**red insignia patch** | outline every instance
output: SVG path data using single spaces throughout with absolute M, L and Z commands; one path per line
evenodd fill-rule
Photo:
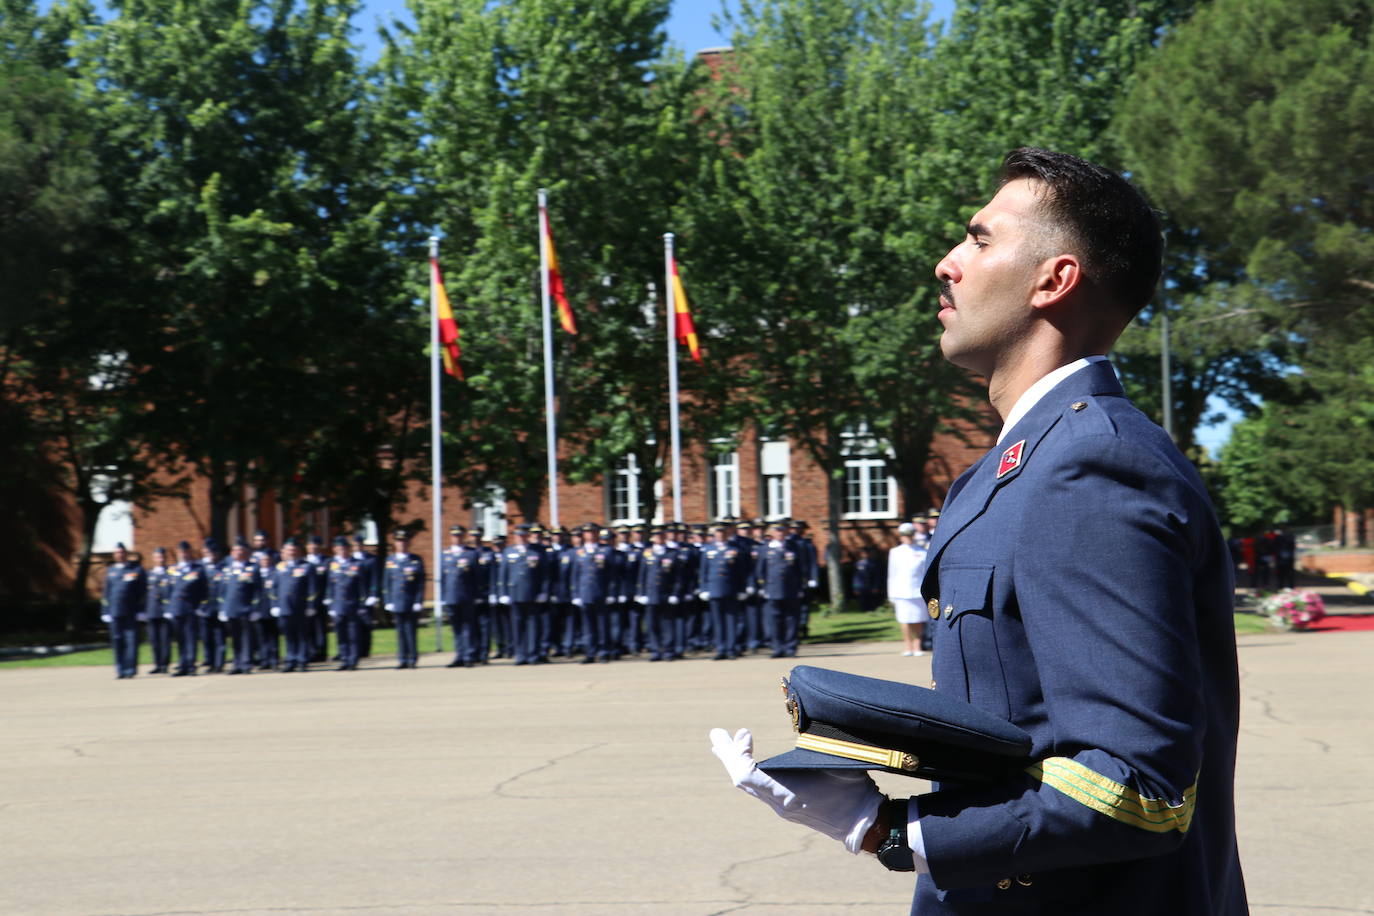
M 1019 466 L 1021 462 L 1025 440 L 1020 440 L 1005 450 L 1001 457 L 996 477 L 1000 479 L 1008 473 Z

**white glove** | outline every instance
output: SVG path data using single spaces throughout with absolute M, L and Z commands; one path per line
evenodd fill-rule
M 571 603 L 577 607 L 584 607 L 584 602 L 579 598 L 573 598 Z
M 323 601 L 324 606 L 328 607 L 332 602 L 332 598 L 325 598 Z
M 111 615 L 107 614 L 102 614 L 100 619 L 105 623 L 112 623 L 113 619 Z
M 737 601 L 744 601 L 748 596 L 748 592 L 738 592 L 737 595 Z
M 366 607 L 375 607 L 379 603 L 379 599 L 374 596 L 366 599 L 364 603 Z
M 782 818 L 808 827 L 843 843 L 849 852 L 856 854 L 861 851 L 864 837 L 875 822 L 884 798 L 865 770 L 820 770 L 790 771 L 785 774 L 786 785 L 759 769 L 752 756 L 752 736 L 748 729 L 739 729 L 732 738 L 723 728 L 711 729 L 712 752 L 721 760 L 735 786 L 766 803 Z
M 251 613 L 248 618 L 250 622 L 258 622 L 262 620 L 263 615 L 259 613 Z
M 710 601 L 709 591 L 701 591 L 698 596 L 700 600 L 706 601 Z
M 275 618 L 279 618 L 281 615 L 281 611 L 280 607 L 272 607 L 270 610 L 271 615 Z
M 417 612 L 422 611 L 423 603 L 414 603 L 412 607 L 412 611 Z
M 648 601 L 647 596 L 640 595 L 635 598 L 636 602 L 642 605 L 647 605 Z
M 677 596 L 669 596 L 666 602 L 670 605 L 675 605 L 679 603 L 679 600 Z
M 541 594 L 536 596 L 536 603 L 546 603 L 548 600 L 548 594 Z
M 746 597 L 753 596 L 757 590 L 751 586 L 752 587 L 747 587 L 745 593 Z
M 508 596 L 501 596 L 499 600 L 500 604 L 505 605 L 512 605 L 512 599 Z
M 818 583 L 816 579 L 808 580 L 807 585 L 808 588 L 816 588 Z
M 389 603 L 384 606 L 385 611 L 392 612 L 394 609 L 394 604 Z
M 146 614 L 138 614 L 135 618 L 137 622 L 147 622 L 149 618 Z
M 305 614 L 307 618 L 315 616 L 316 612 L 314 606 L 308 604 L 306 610 Z
M 170 613 L 165 613 L 163 616 L 164 619 L 170 621 L 174 619 L 174 615 Z
M 618 603 L 625 603 L 629 600 L 627 596 L 622 595 L 618 597 Z

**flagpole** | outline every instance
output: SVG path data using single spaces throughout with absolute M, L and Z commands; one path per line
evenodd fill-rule
M 681 523 L 683 519 L 681 491 L 681 464 L 677 352 L 675 285 L 673 281 L 674 234 L 666 233 L 663 237 L 664 242 L 667 330 L 667 346 L 668 350 L 670 433 L 673 472 L 672 477 L 674 522 Z
M 442 651 L 442 603 L 441 599 L 442 513 L 441 393 L 440 376 L 441 342 L 439 330 L 438 285 L 435 266 L 438 258 L 439 240 L 438 236 L 429 236 L 431 320 L 431 453 L 432 475 L 432 537 L 434 552 L 432 572 L 433 590 L 433 611 L 436 651 Z
M 541 294 L 546 410 L 546 436 L 547 440 L 550 525 L 555 530 L 559 525 L 556 422 L 555 413 L 552 332 L 547 241 L 548 235 L 546 189 L 540 188 L 538 192 Z

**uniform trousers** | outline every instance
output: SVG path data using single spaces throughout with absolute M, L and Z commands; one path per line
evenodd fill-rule
M 394 612 L 397 638 L 397 650 L 399 663 L 414 665 L 417 660 L 418 611 L 407 611 Z
M 762 611 L 762 599 L 756 596 L 748 596 L 743 604 L 745 648 L 750 652 L 757 651 L 766 640 L 765 628 Z
M 769 624 L 774 651 L 793 657 L 797 652 L 800 609 L 798 599 L 766 599 L 764 603 L 765 617 Z
M 731 597 L 709 599 L 709 607 L 712 633 L 717 654 L 732 658 L 737 657 L 741 651 L 740 603 Z
M 490 656 L 497 615 L 490 604 L 485 600 L 479 599 L 476 605 L 476 629 L 475 660 L 481 663 L 486 663 Z
M 192 614 L 186 614 L 172 619 L 171 624 L 178 651 L 178 671 L 187 674 L 193 674 L 195 670 L 200 619 Z
M 612 645 L 610 638 L 608 606 L 599 602 L 589 602 L 578 608 L 580 620 L 581 642 L 587 658 L 609 658 L 612 653 Z
M 497 603 L 491 607 L 491 625 L 492 637 L 495 642 L 497 657 L 514 657 L 514 641 L 511 637 L 513 606 L 508 606 Z
M 224 625 L 215 615 L 199 617 L 201 641 L 204 647 L 204 663 L 213 671 L 222 671 L 225 663 L 227 650 Z
M 139 629 L 137 620 L 133 618 L 123 619 L 116 618 L 110 624 L 110 629 L 115 666 L 118 675 L 122 677 L 133 676 L 137 672 L 138 638 Z
M 168 670 L 171 658 L 172 628 L 172 622 L 161 616 L 155 616 L 147 622 L 147 637 L 151 652 L 155 672 L 164 672 Z
M 357 611 L 357 638 L 356 642 L 358 658 L 369 658 L 371 653 L 373 624 L 371 608 L 364 606 Z
M 652 641 L 656 641 L 655 637 L 644 632 L 646 622 L 649 616 L 648 605 L 643 605 L 635 602 L 627 605 L 626 611 L 625 626 L 622 634 L 621 645 L 626 652 L 633 654 L 640 652 L 645 648 L 647 641 L 652 648 Z
M 275 669 L 280 661 L 280 629 L 277 618 L 272 617 L 269 613 L 263 613 L 254 621 L 254 655 L 260 667 L 264 669 Z
M 536 616 L 539 605 L 533 602 L 511 602 L 509 616 L 509 630 L 510 650 L 516 664 L 527 664 L 533 662 L 537 655 L 537 621 Z
M 684 630 L 684 621 L 679 610 L 680 606 L 664 603 L 651 603 L 647 605 L 644 624 L 651 660 L 681 658 L 681 646 Z
M 232 671 L 240 673 L 248 672 L 252 669 L 254 649 L 253 645 L 254 627 L 248 616 L 236 616 L 228 619 L 226 623 L 227 636 L 233 652 L 233 662 Z
M 317 662 L 324 662 L 327 657 L 327 625 L 326 616 L 323 610 L 317 606 L 314 615 L 309 618 L 310 650 L 310 661 Z
M 476 663 L 479 659 L 478 645 L 479 639 L 479 629 L 477 617 L 476 604 L 470 600 L 451 604 L 445 604 L 444 609 L 449 619 L 453 634 L 455 654 L 454 661 L 461 663 Z
M 284 611 L 278 620 L 281 631 L 285 639 L 286 653 L 285 660 L 288 666 L 293 665 L 301 669 L 307 665 L 312 653 L 311 626 L 314 620 L 303 613 L 289 614 Z
M 358 613 L 354 610 L 335 613 L 333 617 L 339 661 L 342 666 L 352 667 L 358 663 L 358 639 L 360 626 Z

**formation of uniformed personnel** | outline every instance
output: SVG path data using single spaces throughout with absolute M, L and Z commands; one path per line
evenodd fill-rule
M 172 638 L 172 624 L 165 613 L 171 580 L 167 549 L 158 546 L 153 552 L 153 566 L 148 571 L 148 582 L 145 612 L 148 639 L 154 666 L 151 673 L 168 673 L 170 665 Z
M 134 677 L 137 670 L 138 636 L 138 624 L 144 615 L 147 589 L 147 576 L 141 564 L 129 557 L 123 542 L 117 544 L 113 552 L 113 560 L 106 572 L 102 591 L 101 617 L 110 627 L 117 677 L 121 679 Z

